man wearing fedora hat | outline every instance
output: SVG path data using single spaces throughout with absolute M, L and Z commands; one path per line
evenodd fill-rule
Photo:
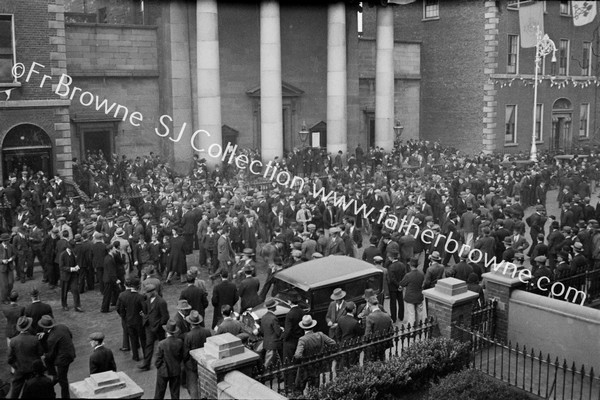
M 45 362 L 48 368 L 49 374 L 55 377 L 55 381 L 61 386 L 61 398 L 70 398 L 68 374 L 70 364 L 74 361 L 76 356 L 72 333 L 66 325 L 60 324 L 56 324 L 51 315 L 44 315 L 38 322 L 38 326 L 43 330 L 41 342 L 45 350 Z
M 186 318 L 190 313 L 192 308 L 186 299 L 179 299 L 177 305 L 177 312 L 172 319 L 174 320 L 179 330 L 179 332 L 176 336 L 182 340 L 185 333 L 189 332 L 190 328 Z
M 211 302 L 214 308 L 212 327 L 213 328 L 218 325 L 221 318 L 221 310 L 222 306 L 227 304 L 233 308 L 239 299 L 238 291 L 236 285 L 229 281 L 229 274 L 226 269 L 221 271 L 220 275 L 222 281 L 214 287 Z
M 379 306 L 379 302 L 376 296 L 372 296 L 367 299 L 368 306 L 370 310 L 365 322 L 365 337 L 367 338 L 378 335 L 389 333 L 393 326 L 393 322 L 392 317 L 383 311 Z M 370 351 L 369 351 L 367 355 L 369 359 L 383 361 L 385 360 L 385 349 L 391 347 L 391 342 L 386 344 L 386 346 L 378 346 Z
M 190 331 L 185 334 L 183 340 L 183 356 L 186 378 L 186 385 L 191 399 L 195 399 L 199 398 L 198 387 L 198 378 L 197 363 L 190 354 L 190 351 L 200 348 L 203 348 L 207 338 L 211 336 L 211 331 L 208 329 L 203 327 L 203 316 L 193 309 L 186 318 L 191 327 Z
M 304 315 L 298 325 L 304 330 L 304 335 L 298 340 L 298 344 L 294 356 L 295 359 L 300 359 L 312 356 L 321 352 L 328 346 L 333 346 L 337 343 L 333 339 L 321 332 L 314 332 L 313 328 L 317 325 L 317 321 L 313 319 L 311 315 Z M 299 369 L 296 381 L 296 390 L 302 393 L 306 385 L 318 387 L 319 381 L 319 376 L 322 371 L 313 365 Z
M 425 274 L 424 289 L 428 289 L 434 287 L 439 279 L 442 279 L 444 276 L 444 267 L 440 263 L 441 257 L 438 251 L 433 251 L 430 256 L 431 264 L 426 273 Z
M 33 364 L 36 360 L 40 360 L 44 352 L 42 345 L 36 336 L 33 335 L 30 330 L 33 320 L 29 317 L 23 316 L 18 319 L 16 328 L 20 333 L 11 340 L 8 350 L 8 363 L 15 371 L 11 385 L 11 393 L 8 398 L 19 398 L 25 381 L 33 376 Z
M 177 337 L 181 332 L 174 320 L 171 319 L 162 327 L 166 334 L 166 338 L 159 342 L 157 350 L 157 356 L 155 361 L 155 365 L 157 369 L 156 382 L 154 397 L 156 399 L 163 399 L 168 385 L 170 391 L 171 399 L 179 399 L 180 392 L 181 366 L 184 356 L 183 341 Z
M 329 337 L 336 338 L 337 322 L 340 317 L 345 314 L 345 309 L 346 303 L 344 299 L 346 295 L 346 292 L 340 288 L 336 288 L 333 292 L 330 297 L 332 301 L 330 302 L 326 316 L 326 321 L 329 328 Z
M 571 274 L 575 274 L 587 267 L 588 263 L 588 259 L 585 257 L 584 252 L 585 250 L 583 244 L 580 242 L 575 242 L 572 247 L 573 247 L 574 256 L 571 261 L 569 267 Z
M 12 291 L 14 283 L 14 273 L 15 265 L 14 261 L 16 257 L 12 246 L 9 242 L 10 240 L 10 236 L 7 232 L 0 235 L 1 246 L 0 244 L 0 300 L 6 303 L 9 299 L 9 295 Z
M 274 312 L 276 308 L 277 304 L 276 300 L 270 299 L 265 302 L 265 305 L 267 311 L 260 320 L 260 331 L 263 335 L 263 347 L 266 351 L 264 363 L 265 368 L 270 366 L 273 363 L 281 359 L 282 347 L 282 329 Z
M 32 318 L 32 332 L 37 333 L 41 332 L 41 328 L 38 327 L 38 322 L 43 315 L 48 315 L 53 316 L 53 312 L 52 308 L 49 304 L 45 303 L 40 300 L 40 294 L 38 289 L 34 287 L 30 293 L 31 298 L 31 302 L 25 309 L 24 315 Z

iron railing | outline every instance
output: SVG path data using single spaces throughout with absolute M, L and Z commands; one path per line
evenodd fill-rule
M 488 338 L 495 338 L 496 322 L 496 316 L 497 300 L 488 300 L 486 303 L 481 305 L 477 304 L 474 305 L 471 315 L 471 331 L 477 332 Z
M 395 326 L 388 331 L 356 339 L 332 346 L 317 354 L 297 360 L 287 360 L 275 363 L 266 368 L 262 365 L 258 365 L 253 369 L 252 377 L 272 389 L 287 396 L 301 392 L 303 388 L 298 388 L 298 377 L 305 373 L 312 373 L 318 376 L 318 386 L 335 379 L 336 373 L 352 365 L 361 364 L 366 361 L 375 360 L 383 360 L 400 355 L 402 351 L 414 342 L 430 338 L 437 324 L 431 316 L 412 327 L 408 325 L 399 327 Z
M 541 351 L 536 351 L 532 348 L 527 349 L 525 345 L 521 346 L 517 343 L 513 346 L 512 342 L 504 343 L 486 337 L 480 333 L 464 327 L 455 325 L 459 332 L 462 340 L 471 342 L 471 367 L 522 390 L 546 399 L 573 400 L 600 400 L 600 377 L 596 376 L 593 367 L 588 372 L 584 364 L 578 369 L 574 362 L 570 364 L 564 359 L 560 361 L 558 357 L 551 357 L 548 353 L 544 356 Z
M 525 286 L 525 290 L 532 293 L 544 296 L 549 296 L 559 300 L 567 301 L 584 305 L 589 304 L 600 299 L 600 269 L 591 270 L 588 266 L 584 266 L 571 273 L 567 271 L 557 276 L 557 279 L 551 282 L 542 281 L 539 288 L 536 283 L 531 282 Z M 582 298 L 582 292 L 586 298 Z

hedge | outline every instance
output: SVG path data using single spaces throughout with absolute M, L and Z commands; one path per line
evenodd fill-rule
M 432 400 L 437 400 L 441 399 L 448 400 L 530 400 L 532 397 L 523 392 L 512 387 L 506 383 L 500 381 L 474 369 L 469 369 L 459 372 L 450 374 L 442 379 L 429 390 L 427 399 Z
M 462 370 L 469 364 L 469 344 L 443 338 L 436 338 L 416 342 L 409 347 L 398 357 L 393 357 L 383 362 L 366 362 L 363 366 L 357 365 L 337 374 L 336 379 L 318 388 L 310 389 L 306 398 L 317 400 L 353 399 L 358 400 L 377 400 L 393 398 L 397 395 L 422 391 L 429 386 L 431 382 L 451 373 Z

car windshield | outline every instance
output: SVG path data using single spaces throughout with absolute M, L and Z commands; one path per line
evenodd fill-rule
M 295 286 L 283 281 L 278 279 L 274 279 L 273 284 L 273 290 L 272 295 L 286 301 L 291 302 L 296 299 L 298 300 L 298 304 L 301 308 L 306 309 L 310 309 L 310 297 L 308 293 L 300 289 Z

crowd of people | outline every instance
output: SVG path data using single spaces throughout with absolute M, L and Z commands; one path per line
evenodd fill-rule
M 197 397 L 196 363 L 190 360 L 189 351 L 202 346 L 208 336 L 215 333 L 248 334 L 248 329 L 233 316 L 268 299 L 271 279 L 279 270 L 329 254 L 359 257 L 384 271 L 390 322 L 404 321 L 413 324 L 425 316 L 422 290 L 434 286 L 440 278 L 452 276 L 466 281 L 471 289 L 480 292 L 481 275 L 487 270 L 483 260 L 472 262 L 464 254 L 447 251 L 448 236 L 495 259 L 527 264 L 532 259 L 534 280 L 546 275 L 550 280 L 600 265 L 600 208 L 591 202 L 599 169 L 594 150 L 585 157 L 557 160 L 546 153 L 537 164 L 512 159 L 506 155 L 464 156 L 458 151 L 425 141 L 407 141 L 388 152 L 376 147 L 365 151 L 359 146 L 350 154 L 332 154 L 315 149 L 296 149 L 275 162 L 279 169 L 305 178 L 302 191 L 259 180 L 247 171 L 228 164 L 209 168 L 206 161 L 195 154 L 186 174 L 178 174 L 156 154 L 131 159 L 99 153 L 73 160 L 74 183 L 27 169 L 13 172 L 0 190 L 2 213 L 0 243 L 0 295 L 9 324 L 9 364 L 15 369 L 11 395 L 15 399 L 30 379 L 42 380 L 44 365 L 68 398 L 69 340 L 48 340 L 54 334 L 69 338 L 68 327 L 56 329 L 51 308 L 36 313 L 17 305 L 19 283 L 32 279 L 36 259 L 43 270 L 42 283 L 60 288 L 62 309 L 70 311 L 68 293 L 72 293 L 74 312 L 83 312 L 81 294 L 99 289 L 103 297 L 100 313 L 118 312 L 123 322 L 123 351 L 131 351 L 141 370 L 149 370 L 154 356 L 157 369 L 156 398 L 162 398 L 168 385 L 173 399 L 178 397 L 180 384 L 187 386 L 193 399 Z M 295 315 L 294 329 L 281 330 L 274 323 L 260 322 L 265 345 L 267 366 L 275 358 L 303 357 L 300 342 L 305 327 L 315 327 L 309 316 Z M 330 327 L 345 315 L 353 317 L 368 334 L 367 313 L 378 308 L 376 295 L 366 294 L 367 312 L 357 310 L 353 303 L 338 306 Z M 117 368 L 98 331 L 90 336 L 95 361 L 90 360 L 90 373 Z M 347 207 L 313 196 L 313 189 L 330 191 L 378 211 L 368 216 L 354 214 L 355 207 Z M 161 287 L 179 282 L 184 285 L 175 316 L 169 315 Z M 210 329 L 204 327 L 204 315 L 209 306 L 207 283 L 198 278 L 205 272 L 217 283 L 213 288 L 211 301 L 214 311 Z M 561 215 L 545 215 L 546 201 L 559 201 Z M 269 272 L 262 288 L 255 274 L 259 263 Z M 385 222 L 407 218 L 413 223 L 396 230 Z M 417 232 L 429 227 L 436 235 L 428 244 Z M 546 199 L 550 185 L 559 188 L 558 199 Z M 251 160 L 261 158 L 256 150 L 243 150 Z M 525 209 L 535 205 L 535 212 L 525 219 Z M 39 291 L 33 290 L 33 304 L 39 303 Z M 343 335 L 331 332 L 332 340 L 343 340 Z M 552 219 L 549 232 L 545 231 L 546 220 Z M 284 345 L 294 330 L 292 344 Z

